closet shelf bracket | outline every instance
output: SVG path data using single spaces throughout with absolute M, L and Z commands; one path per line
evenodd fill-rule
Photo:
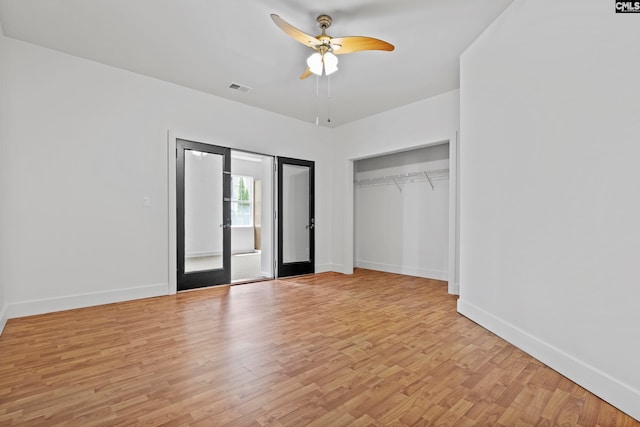
M 434 185 L 430 177 L 428 172 L 426 171 L 424 171 L 424 174 L 428 181 L 432 189 L 433 191 L 434 189 Z
M 395 177 L 392 177 L 392 179 L 399 191 L 402 192 L 402 188 L 397 181 Z

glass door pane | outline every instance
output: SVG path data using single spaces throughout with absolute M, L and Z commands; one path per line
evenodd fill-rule
M 309 167 L 296 165 L 284 164 L 281 171 L 282 175 L 282 191 L 283 205 L 282 216 L 287 219 L 283 224 L 283 263 L 301 262 L 310 261 L 309 208 Z
M 184 172 L 185 250 L 184 257 L 185 273 L 223 268 L 223 232 L 224 228 L 223 211 L 223 155 L 191 150 L 186 150 L 184 158 Z

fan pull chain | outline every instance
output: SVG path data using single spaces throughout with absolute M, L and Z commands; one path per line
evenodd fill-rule
M 319 77 L 320 76 L 316 75 L 316 109 L 317 113 L 315 123 L 317 127 L 319 124 Z
M 329 76 L 331 75 L 327 76 L 328 86 L 328 92 L 327 111 L 327 122 L 330 123 L 331 121 L 331 76 Z

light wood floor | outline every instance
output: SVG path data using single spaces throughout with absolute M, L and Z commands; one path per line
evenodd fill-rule
M 0 425 L 56 426 L 129 425 L 220 426 L 386 426 L 390 425 L 581 426 L 639 426 L 634 420 L 454 311 L 456 298 L 447 294 L 444 282 L 357 269 L 353 276 L 328 273 L 306 277 L 195 291 L 169 296 L 10 320 L 0 340 Z

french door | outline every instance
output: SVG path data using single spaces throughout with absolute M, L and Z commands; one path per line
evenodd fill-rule
M 230 208 L 231 174 L 230 148 L 177 139 L 176 143 L 177 149 L 177 270 L 177 291 L 221 284 L 231 283 L 231 212 Z
M 278 277 L 282 277 L 314 273 L 315 267 L 314 253 L 315 239 L 314 194 L 314 161 L 309 161 L 289 158 L 279 157 L 278 162 L 278 253 L 277 262 Z

